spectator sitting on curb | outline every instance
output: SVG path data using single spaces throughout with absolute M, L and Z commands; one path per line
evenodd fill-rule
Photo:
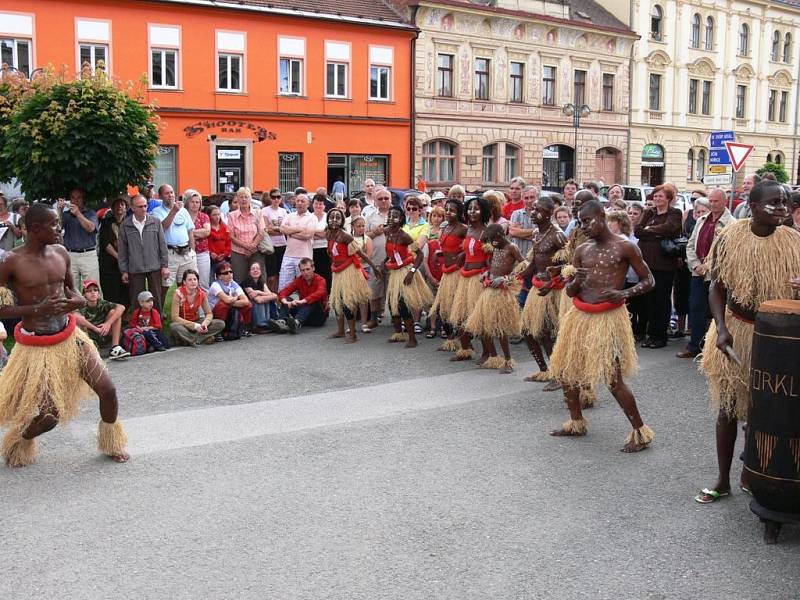
M 121 320 L 126 308 L 122 305 L 113 303 L 100 298 L 100 290 L 98 282 L 93 279 L 84 279 L 83 284 L 83 292 L 86 299 L 86 305 L 77 312 L 76 317 L 78 326 L 84 329 L 100 350 L 111 346 L 109 357 L 113 360 L 120 359 L 131 355 L 120 346 L 121 332 Z
M 258 262 L 253 262 L 250 267 L 248 276 L 241 285 L 252 304 L 252 310 L 253 332 L 257 334 L 267 333 L 274 328 L 267 323 L 278 318 L 278 310 L 274 303 L 279 297 L 268 288 L 260 266 Z M 280 327 L 274 331 L 285 333 L 287 330 Z
M 315 273 L 313 260 L 304 257 L 299 263 L 300 275 L 280 291 L 279 296 L 281 303 L 281 320 L 277 322 L 279 327 L 287 326 L 289 332 L 294 334 L 302 326 L 320 327 L 326 322 L 329 312 L 327 290 L 324 278 Z M 296 292 L 300 298 L 292 301 L 289 297 Z
M 161 317 L 158 310 L 154 308 L 154 297 L 152 293 L 148 291 L 143 291 L 137 296 L 138 306 L 133 312 L 130 323 L 130 328 L 138 329 L 144 337 L 147 343 L 147 350 L 164 351 L 168 349 L 168 344 L 161 331 L 162 325 Z
M 235 313 L 239 313 L 241 337 L 247 337 L 251 335 L 249 328 L 251 321 L 252 307 L 250 302 L 240 285 L 233 279 L 233 270 L 231 264 L 227 262 L 222 262 L 216 266 L 216 279 L 210 287 L 208 296 L 214 318 L 222 320 L 225 324 L 225 328 L 222 333 L 222 339 L 234 339 L 238 336 L 234 331 L 236 318 Z
M 203 344 L 213 343 L 216 336 L 222 333 L 226 322 L 214 318 L 207 294 L 199 286 L 199 273 L 190 269 L 185 271 L 182 277 L 182 284 L 176 291 L 172 299 L 170 332 L 175 343 L 182 345 L 195 346 Z M 204 316 L 200 317 L 201 310 Z

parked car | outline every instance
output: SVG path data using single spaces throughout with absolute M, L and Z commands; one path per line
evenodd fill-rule
M 387 188 L 391 195 L 392 199 L 392 206 L 402 206 L 404 200 L 407 195 L 417 195 L 422 193 L 415 189 L 401 188 Z M 352 199 L 362 200 L 364 196 L 364 190 L 356 192 L 349 197 Z
M 640 185 L 640 186 L 623 185 L 624 194 L 623 198 L 627 203 L 638 202 L 644 204 L 654 188 L 653 186 Z M 612 186 L 603 186 L 600 191 L 600 195 L 603 197 L 607 197 L 608 189 Z
M 227 208 L 231 199 L 236 195 L 232 193 L 217 193 L 203 198 L 203 206 L 217 205 L 224 213 L 228 212 Z M 261 192 L 257 192 L 251 199 L 251 207 L 255 210 L 259 210 L 264 206 L 260 200 Z

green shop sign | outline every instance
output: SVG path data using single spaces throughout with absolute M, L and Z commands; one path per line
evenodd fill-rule
M 646 144 L 643 149 L 642 154 L 642 160 L 654 160 L 659 161 L 663 160 L 664 156 L 664 152 L 662 146 L 655 144 Z

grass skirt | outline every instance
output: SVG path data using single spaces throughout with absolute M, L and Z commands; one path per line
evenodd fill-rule
M 330 305 L 335 311 L 337 315 L 344 315 L 344 307 L 354 314 L 358 312 L 359 304 L 366 303 L 371 299 L 371 293 L 366 279 L 361 271 L 352 264 L 339 272 L 333 273 L 330 297 Z
M 460 275 L 450 315 L 450 323 L 455 327 L 462 327 L 470 316 L 484 290 L 480 274 L 469 277 Z
M 554 379 L 566 387 L 589 387 L 595 383 L 602 382 L 609 386 L 613 383 L 618 363 L 623 377 L 627 377 L 635 373 L 638 364 L 633 335 L 627 310 L 624 306 L 600 313 L 587 313 L 573 307 L 561 320 L 559 334 L 551 358 L 549 370 Z
M 716 347 L 717 333 L 716 323 L 712 322 L 707 335 L 699 369 L 706 375 L 708 380 L 712 406 L 723 409 L 727 415 L 744 421 L 747 417 L 751 398 L 749 376 L 754 326 L 732 316 L 731 312 L 726 310 L 726 324 L 733 338 L 733 349 L 743 362 L 741 367 L 729 359 Z
M 566 295 L 562 290 L 552 290 L 544 297 L 540 296 L 534 287 L 529 293 L 522 314 L 522 330 L 536 339 L 541 339 L 547 331 L 551 332 L 551 336 L 555 339 L 558 327 L 561 297 Z
M 64 341 L 48 346 L 32 346 L 17 342 L 0 377 L 0 425 L 25 429 L 40 412 L 56 410 L 61 424 L 66 423 L 78 414 L 80 401 L 93 397 L 93 392 L 82 378 L 86 362 L 84 351 L 98 353 L 93 343 L 83 331 L 76 327 Z M 103 364 L 98 354 L 97 363 Z
M 460 277 L 459 270 L 449 273 L 444 273 L 441 278 L 435 300 L 431 308 L 431 313 L 434 314 L 438 311 L 439 317 L 444 321 L 450 323 L 452 308 Z
M 464 325 L 464 329 L 475 336 L 484 337 L 493 337 L 498 338 L 504 336 L 508 337 L 521 334 L 521 323 L 518 297 L 520 286 L 512 284 L 509 289 L 495 288 L 486 288 L 479 298 L 471 314 Z
M 433 295 L 419 270 L 415 272 L 411 284 L 405 285 L 404 280 L 410 269 L 408 265 L 399 269 L 389 270 L 388 280 L 387 295 L 390 313 L 394 315 L 400 315 L 400 298 L 404 300 L 406 306 L 412 313 L 430 307 L 433 302 Z

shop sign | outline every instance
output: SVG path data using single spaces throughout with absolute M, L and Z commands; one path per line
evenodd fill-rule
M 217 130 L 221 133 L 228 134 L 234 134 L 251 133 L 258 141 L 271 140 L 277 140 L 277 134 L 266 129 L 252 122 L 237 120 L 209 120 L 199 121 L 184 128 L 185 135 L 190 138 L 195 137 L 207 131 L 213 130 Z
M 241 159 L 241 151 L 237 149 L 217 149 L 217 160 L 237 160 Z
M 664 152 L 662 146 L 655 144 L 646 144 L 643 149 L 642 154 L 642 159 L 645 161 L 664 161 Z
M 543 159 L 559 159 L 559 152 L 557 146 L 551 146 L 549 147 L 545 147 L 543 151 Z

